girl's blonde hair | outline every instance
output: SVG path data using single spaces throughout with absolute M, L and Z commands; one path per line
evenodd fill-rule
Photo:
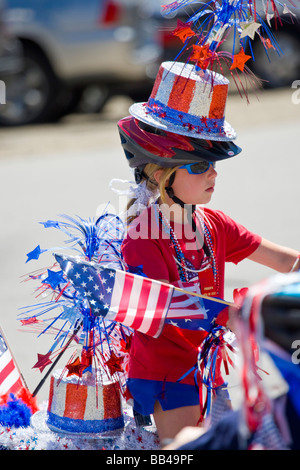
M 146 165 L 143 171 L 147 176 L 147 178 L 143 178 L 141 182 L 146 182 L 146 188 L 153 193 L 154 196 L 158 190 L 160 195 L 161 201 L 163 204 L 166 200 L 166 192 L 165 188 L 169 179 L 174 172 L 178 169 L 178 167 L 166 168 L 154 163 L 150 163 Z M 140 214 L 135 214 L 137 215 L 132 215 L 128 216 L 126 221 L 128 225 Z M 160 169 L 162 172 L 159 182 L 156 182 L 154 175 Z M 127 205 L 127 212 L 131 206 L 135 203 L 136 199 L 132 198 Z

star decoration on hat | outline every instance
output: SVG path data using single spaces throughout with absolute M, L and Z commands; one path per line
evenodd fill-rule
M 239 53 L 234 55 L 233 58 L 233 62 L 230 68 L 230 70 L 232 70 L 236 68 L 240 69 L 243 73 L 245 64 L 250 58 L 251 60 L 251 56 L 247 55 L 244 53 L 244 49 L 242 48 L 239 52 Z
M 192 23 L 185 23 L 179 20 L 178 20 L 177 24 L 177 28 L 173 31 L 173 35 L 174 35 L 180 38 L 183 43 L 185 43 L 187 39 L 191 38 L 191 37 L 195 36 L 195 32 L 190 27 Z
M 202 46 L 197 45 L 193 45 L 193 51 L 191 57 L 190 55 L 190 59 L 192 62 L 196 62 L 197 66 L 204 70 L 207 68 L 213 57 L 214 56 L 212 52 L 209 48 L 209 44 Z
M 270 49 L 271 48 L 275 50 L 276 50 L 276 49 L 269 38 L 261 38 L 263 44 L 266 49 Z
M 52 362 L 50 359 L 51 351 L 47 352 L 49 353 L 43 355 L 38 353 L 38 359 L 37 363 L 32 367 L 40 369 L 40 372 L 43 372 L 44 368 L 48 365 L 52 363 Z
M 247 36 L 249 36 L 253 41 L 256 32 L 261 26 L 261 24 L 256 22 L 249 22 L 251 23 L 246 22 L 244 23 L 240 23 L 240 25 L 242 29 L 242 31 L 240 35 L 240 38 L 244 38 Z

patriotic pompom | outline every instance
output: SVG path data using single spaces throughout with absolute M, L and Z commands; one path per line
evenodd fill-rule
M 0 425 L 7 427 L 16 427 L 16 428 L 29 426 L 31 417 L 34 413 L 38 411 L 38 407 L 36 403 L 36 399 L 32 397 L 32 396 L 28 390 L 22 387 L 16 394 L 9 393 L 0 397 Z
M 214 396 L 218 388 L 223 385 L 222 366 L 224 367 L 225 373 L 227 376 L 229 373 L 229 366 L 235 366 L 230 354 L 236 351 L 230 343 L 230 334 L 226 328 L 215 323 L 199 348 L 198 359 L 198 374 L 195 375 L 198 379 L 199 395 L 200 409 L 201 413 L 200 418 L 200 422 L 204 420 L 205 415 L 209 415 L 211 408 L 213 395 Z

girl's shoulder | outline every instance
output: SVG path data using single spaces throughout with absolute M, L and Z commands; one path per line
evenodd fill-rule
M 213 209 L 206 207 L 201 206 L 197 206 L 197 214 L 205 220 L 203 221 L 209 222 L 212 224 L 225 226 L 229 223 L 231 224 L 233 221 L 229 216 L 222 211 L 221 210 Z

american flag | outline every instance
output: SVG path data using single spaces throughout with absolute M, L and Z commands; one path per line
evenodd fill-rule
M 172 325 L 183 329 L 196 330 L 201 330 L 210 331 L 212 323 L 217 317 L 230 303 L 218 301 L 222 299 L 210 298 L 204 296 L 200 297 L 195 296 L 195 294 L 201 294 L 199 283 L 185 282 L 180 281 L 174 284 L 174 287 L 179 288 L 174 290 L 173 296 L 165 322 Z
M 186 287 L 186 291 L 177 291 L 175 286 L 157 281 L 138 275 L 119 270 L 106 268 L 83 260 L 78 258 L 55 255 L 57 261 L 67 277 L 73 284 L 77 291 L 87 299 L 94 315 L 103 317 L 107 320 L 116 321 L 134 329 L 157 338 L 163 327 L 164 322 L 170 323 L 178 327 L 196 330 L 201 329 L 208 330 L 212 321 L 227 305 L 208 299 L 195 297 L 193 293 L 200 293 L 199 288 L 196 284 L 188 285 L 179 284 L 178 288 Z
M 56 259 L 67 277 L 71 281 L 78 292 L 83 294 L 88 301 L 94 315 L 99 316 L 103 316 L 107 320 L 119 322 L 126 326 L 154 337 L 159 336 L 172 298 L 173 288 L 171 285 L 164 284 L 157 281 L 120 270 L 113 269 L 96 266 L 91 263 L 65 256 L 55 255 Z
M 9 393 L 17 393 L 24 385 L 21 376 L 5 340 L 5 339 L 2 331 L 0 327 L 0 396 Z

